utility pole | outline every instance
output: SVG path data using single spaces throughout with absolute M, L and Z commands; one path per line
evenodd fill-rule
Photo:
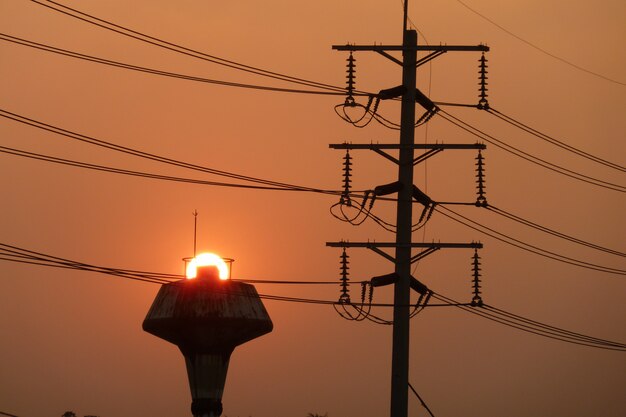
M 397 208 L 396 259 L 395 271 L 398 277 L 394 290 L 392 365 L 391 394 L 391 417 L 405 417 L 408 413 L 408 389 L 410 320 L 409 315 L 410 295 L 411 262 L 413 187 L 415 112 L 416 78 L 416 60 L 417 32 L 413 30 L 404 30 L 403 47 L 402 84 L 405 90 L 402 94 L 400 144 L 398 170 L 398 181 L 402 185 L 398 193 Z
M 431 215 L 436 203 L 414 186 L 414 165 L 445 149 L 485 149 L 485 144 L 426 144 L 416 145 L 414 137 L 416 125 L 416 103 L 425 108 L 427 113 L 419 119 L 425 122 L 438 111 L 435 104 L 416 88 L 416 71 L 419 66 L 449 51 L 489 51 L 487 46 L 417 45 L 417 31 L 407 29 L 407 0 L 405 0 L 403 35 L 402 45 L 373 45 L 369 46 L 347 45 L 334 45 L 333 49 L 341 51 L 374 51 L 402 67 L 402 85 L 379 92 L 377 99 L 381 100 L 401 98 L 401 120 L 399 145 L 374 144 L 364 145 L 343 143 L 330 145 L 333 149 L 370 149 L 398 165 L 398 182 L 377 187 L 374 191 L 375 196 L 397 193 L 396 242 L 327 242 L 327 246 L 344 248 L 355 247 L 368 248 L 395 264 L 395 272 L 387 276 L 377 277 L 371 281 L 372 287 L 394 283 L 393 331 L 390 417 L 408 417 L 410 317 L 411 290 L 430 291 L 410 274 L 412 264 L 440 248 L 483 248 L 481 243 L 412 243 L 413 221 L 413 204 L 417 202 L 425 205 L 423 216 L 429 209 Z M 349 98 L 344 106 L 355 107 L 352 91 L 354 78 L 352 73 L 349 78 Z M 402 61 L 391 55 L 388 51 L 402 51 Z M 387 253 L 380 248 L 395 248 L 395 257 Z M 339 302 L 350 305 L 350 299 L 344 291 L 344 297 Z M 398 158 L 386 153 L 388 149 L 398 150 Z M 415 149 L 425 149 L 425 153 L 415 158 Z M 412 255 L 413 248 L 424 248 L 419 254 Z M 345 251 L 343 258 L 344 276 L 347 269 Z M 429 52 L 418 60 L 417 51 Z M 348 67 L 353 70 L 352 58 Z M 369 104 L 365 111 L 370 111 Z

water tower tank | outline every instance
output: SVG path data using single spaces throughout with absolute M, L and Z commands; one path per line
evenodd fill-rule
M 192 414 L 196 417 L 219 417 L 223 411 L 221 401 L 230 357 L 235 347 L 269 332 L 273 329 L 273 324 L 253 285 L 235 281 L 219 279 L 218 269 L 214 266 L 198 267 L 196 278 L 183 280 L 163 285 L 159 291 L 143 323 L 144 330 L 178 346 L 184 356 L 186 364 L 192 398 Z

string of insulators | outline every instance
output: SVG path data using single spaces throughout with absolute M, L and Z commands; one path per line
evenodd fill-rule
M 351 189 L 351 178 L 352 164 L 351 160 L 352 158 L 347 149 L 346 154 L 343 159 L 344 159 L 343 166 L 343 192 L 340 198 L 340 203 L 343 205 L 352 206 L 350 195 Z
M 487 71 L 487 59 L 483 51 L 479 63 L 479 96 L 478 109 L 489 109 L 489 106 L 487 98 L 488 97 L 487 90 L 488 92 L 487 83 L 487 78 L 488 80 Z
M 361 285 L 361 304 L 364 304 L 365 302 L 365 298 L 367 287 L 367 282 L 362 282 Z M 371 289 L 370 292 L 371 294 Z
M 349 280 L 348 276 L 349 274 L 348 269 L 349 271 L 348 260 L 349 258 L 344 247 L 341 255 L 340 271 L 341 278 L 340 279 L 340 285 L 341 289 L 340 294 L 339 301 L 345 303 L 350 303 L 349 288 Z
M 348 64 L 347 65 L 347 74 L 346 78 L 347 78 L 346 84 L 347 96 L 344 104 L 347 106 L 355 106 L 355 100 L 353 96 L 355 86 L 355 82 L 356 74 L 355 76 L 356 68 L 355 59 L 351 51 L 347 60 Z
M 422 124 L 424 124 L 428 122 L 439 110 L 440 109 L 436 108 L 435 109 L 427 111 L 419 118 L 415 124 L 416 127 Z
M 482 307 L 483 303 L 481 296 L 481 288 L 480 284 L 481 280 L 480 279 L 481 276 L 480 271 L 481 271 L 480 264 L 481 266 L 480 259 L 476 248 L 473 258 L 473 297 L 471 303 L 472 306 Z
M 477 195 L 476 206 L 483 207 L 487 207 L 487 202 L 485 194 L 485 163 L 484 158 L 480 149 L 476 158 L 476 170 L 477 188 Z

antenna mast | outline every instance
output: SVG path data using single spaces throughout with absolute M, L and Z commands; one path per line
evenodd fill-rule
M 196 210 L 192 213 L 194 217 L 194 231 L 193 250 L 193 254 L 194 258 L 196 257 L 197 253 L 196 249 L 197 237 L 197 221 L 198 211 Z
M 403 1 L 404 7 L 404 12 L 403 29 L 403 33 L 406 32 L 407 28 L 408 16 L 408 4 L 409 0 L 405 0 Z

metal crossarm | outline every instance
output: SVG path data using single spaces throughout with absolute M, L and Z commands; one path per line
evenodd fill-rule
M 476 46 L 468 45 L 351 45 L 333 45 L 331 49 L 339 51 L 372 51 L 376 52 L 383 51 L 425 51 L 436 52 L 438 51 L 447 52 L 451 51 L 468 52 L 476 51 L 481 52 L 487 52 L 491 49 L 486 45 L 474 45 Z
M 440 242 L 422 243 L 399 244 L 394 242 L 356 242 L 340 241 L 338 242 L 326 242 L 326 246 L 331 247 L 352 248 L 364 248 L 369 249 L 393 263 L 397 262 L 395 258 L 381 249 L 384 248 L 423 248 L 424 250 L 410 258 L 410 262 L 411 264 L 423 258 L 440 249 L 455 248 L 453 249 L 470 248 L 479 249 L 483 247 L 482 243 L 475 242 L 467 243 L 444 243 Z
M 486 145 L 481 143 L 469 144 L 414 144 L 409 146 L 398 144 L 356 144 L 345 143 L 341 144 L 330 144 L 329 148 L 334 149 L 357 150 L 364 149 L 371 150 L 396 164 L 399 164 L 399 160 L 383 150 L 388 150 L 416 149 L 423 149 L 428 151 L 413 159 L 413 165 L 416 165 L 422 162 L 438 153 L 447 149 L 454 150 L 481 150 L 486 149 Z

